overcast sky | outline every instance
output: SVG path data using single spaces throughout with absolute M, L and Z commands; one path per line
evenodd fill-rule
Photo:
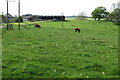
M 76 16 L 80 13 L 84 11 L 87 15 L 87 16 L 91 16 L 91 13 L 96 7 L 101 6 L 106 7 L 109 12 L 111 7 L 111 6 L 113 3 L 117 3 L 119 1 L 120 1 L 120 0 L 19 0 L 21 1 L 21 15 L 27 14 L 42 15 L 61 15 L 61 13 L 64 13 L 65 16 L 69 16 L 76 15 Z M 18 0 L 9 0 L 12 1 L 16 1 L 14 2 L 9 2 L 9 13 L 13 15 L 13 16 L 18 14 Z M 7 9 L 6 4 L 7 6 L 6 0 L 0 0 L 0 13 L 1 15 L 3 11 L 5 15 L 7 13 L 6 10 L 7 10 L 6 7 Z

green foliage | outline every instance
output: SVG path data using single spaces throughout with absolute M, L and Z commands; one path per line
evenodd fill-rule
M 114 11 L 110 13 L 109 16 L 109 21 L 115 21 L 115 11 Z
M 21 15 L 20 18 L 20 22 L 23 22 L 23 19 Z M 16 22 L 18 22 L 19 18 L 17 18 Z
M 115 14 L 115 23 L 116 25 L 120 25 L 120 9 L 118 8 L 114 10 Z
M 18 22 L 18 20 L 17 16 L 13 17 L 9 14 L 8 17 L 8 21 L 9 23 L 13 23 Z M 6 15 L 2 15 L 2 19 L 3 23 L 7 23 L 7 16 Z M 20 18 L 20 22 L 23 22 L 23 19 L 21 15 Z
M 0 71 L 2 71 L 2 29 L 0 29 Z M 2 72 L 0 72 L 0 79 L 2 79 Z
M 96 21 L 97 17 L 99 21 L 101 18 L 106 18 L 109 13 L 107 11 L 106 13 L 106 8 L 101 6 L 102 7 L 99 7 L 95 8 L 95 9 L 92 13 L 92 17 L 95 18 Z
M 3 58 L 2 71 L 3 78 L 115 78 L 119 76 L 117 76 L 118 60 L 117 50 L 118 44 L 118 27 L 114 25 L 110 22 L 98 21 L 76 20 L 72 20 L 68 22 L 64 22 L 63 21 L 64 25 L 62 29 L 61 22 L 44 21 L 36 22 L 33 23 L 37 23 L 41 25 L 41 28 L 35 28 L 34 25 L 29 25 L 25 27 L 21 26 L 21 30 L 18 30 L 18 28 L 16 24 L 14 24 L 14 30 L 12 31 L 4 29 L 3 28 L 2 38 L 3 38 L 2 42 L 3 55 L 2 53 Z M 75 28 L 77 27 L 81 28 L 81 33 L 78 33 L 74 32 L 74 28 Z M 24 23 L 21 24 L 24 25 Z
M 112 4 L 113 10 L 109 15 L 109 19 L 107 20 L 112 21 L 117 25 L 120 25 L 120 0 L 118 3 L 114 3 Z
M 120 25 L 120 9 L 118 8 L 113 11 L 113 12 L 109 14 L 109 21 L 113 21 L 116 25 Z

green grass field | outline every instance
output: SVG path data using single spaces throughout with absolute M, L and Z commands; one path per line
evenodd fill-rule
M 0 29 L 0 80 L 2 77 L 2 71 L 1 73 L 2 69 L 2 29 Z M 1 27 L 1 23 L 0 25 Z M 1 21 L 0 20 L 0 22 L 1 22 Z
M 42 24 L 40 29 L 36 28 L 34 28 L 34 25 L 28 25 L 25 29 L 22 25 L 20 30 L 18 30 L 17 26 L 18 25 L 14 24 L 14 30 L 9 30 L 3 29 L 2 38 L 2 47 L 3 53 L 2 55 L 3 59 L 2 74 L 3 78 L 117 78 L 118 70 L 118 39 L 118 26 L 113 25 L 111 22 L 98 21 L 78 20 L 65 21 L 62 29 L 61 22 L 44 21 L 38 22 L 33 22 Z M 81 33 L 75 33 L 73 29 L 77 27 L 81 28 Z

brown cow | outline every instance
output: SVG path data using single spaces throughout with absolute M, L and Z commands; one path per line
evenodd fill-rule
M 40 28 L 40 24 L 35 24 L 36 29 L 37 28 Z
M 80 34 L 80 28 L 75 28 L 75 32 L 79 32 Z

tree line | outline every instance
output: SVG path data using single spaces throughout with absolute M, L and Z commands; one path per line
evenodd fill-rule
M 96 20 L 106 19 L 105 20 L 114 22 L 116 25 L 120 25 L 120 1 L 117 3 L 113 3 L 112 6 L 112 11 L 110 12 L 108 12 L 106 8 L 102 6 L 100 6 L 94 9 L 96 10 L 92 11 L 91 16 L 92 14 L 92 18 L 94 18 Z M 17 16 L 13 17 L 11 16 L 13 15 L 8 14 L 8 18 L 7 17 L 7 15 L 2 15 L 2 22 L 6 23 L 7 22 L 7 18 L 9 22 L 9 23 L 16 22 L 18 22 L 18 17 Z M 82 20 L 86 20 L 85 19 L 87 15 L 85 12 L 81 12 L 78 16 L 77 18 Z M 23 22 L 23 19 L 21 15 L 20 20 L 20 22 Z
M 113 3 L 111 7 L 112 10 L 111 11 L 107 11 L 107 9 L 105 7 L 101 6 L 98 7 L 93 10 L 91 14 L 92 16 L 92 18 L 94 18 L 96 20 L 100 21 L 102 19 L 107 21 L 111 21 L 115 23 L 116 25 L 120 25 L 120 1 L 117 3 Z M 86 20 L 86 18 L 91 18 L 91 17 L 87 17 L 87 14 L 85 12 L 81 12 L 81 13 L 77 15 L 79 16 L 75 19 L 84 20 Z
M 106 8 L 101 6 L 96 8 L 95 9 L 92 13 L 92 18 L 94 18 L 96 20 L 100 20 L 104 18 L 105 20 L 114 22 L 116 25 L 120 25 L 120 1 L 117 3 L 113 3 L 112 6 L 112 11 L 110 12 L 107 11 Z
M 5 15 L 2 14 L 2 21 L 3 23 L 7 23 L 7 19 L 10 24 L 11 23 L 18 22 L 18 17 L 17 16 L 13 17 L 12 15 L 8 13 L 8 18 L 7 18 L 7 14 Z M 23 22 L 23 19 L 21 15 L 20 18 L 20 22 Z

